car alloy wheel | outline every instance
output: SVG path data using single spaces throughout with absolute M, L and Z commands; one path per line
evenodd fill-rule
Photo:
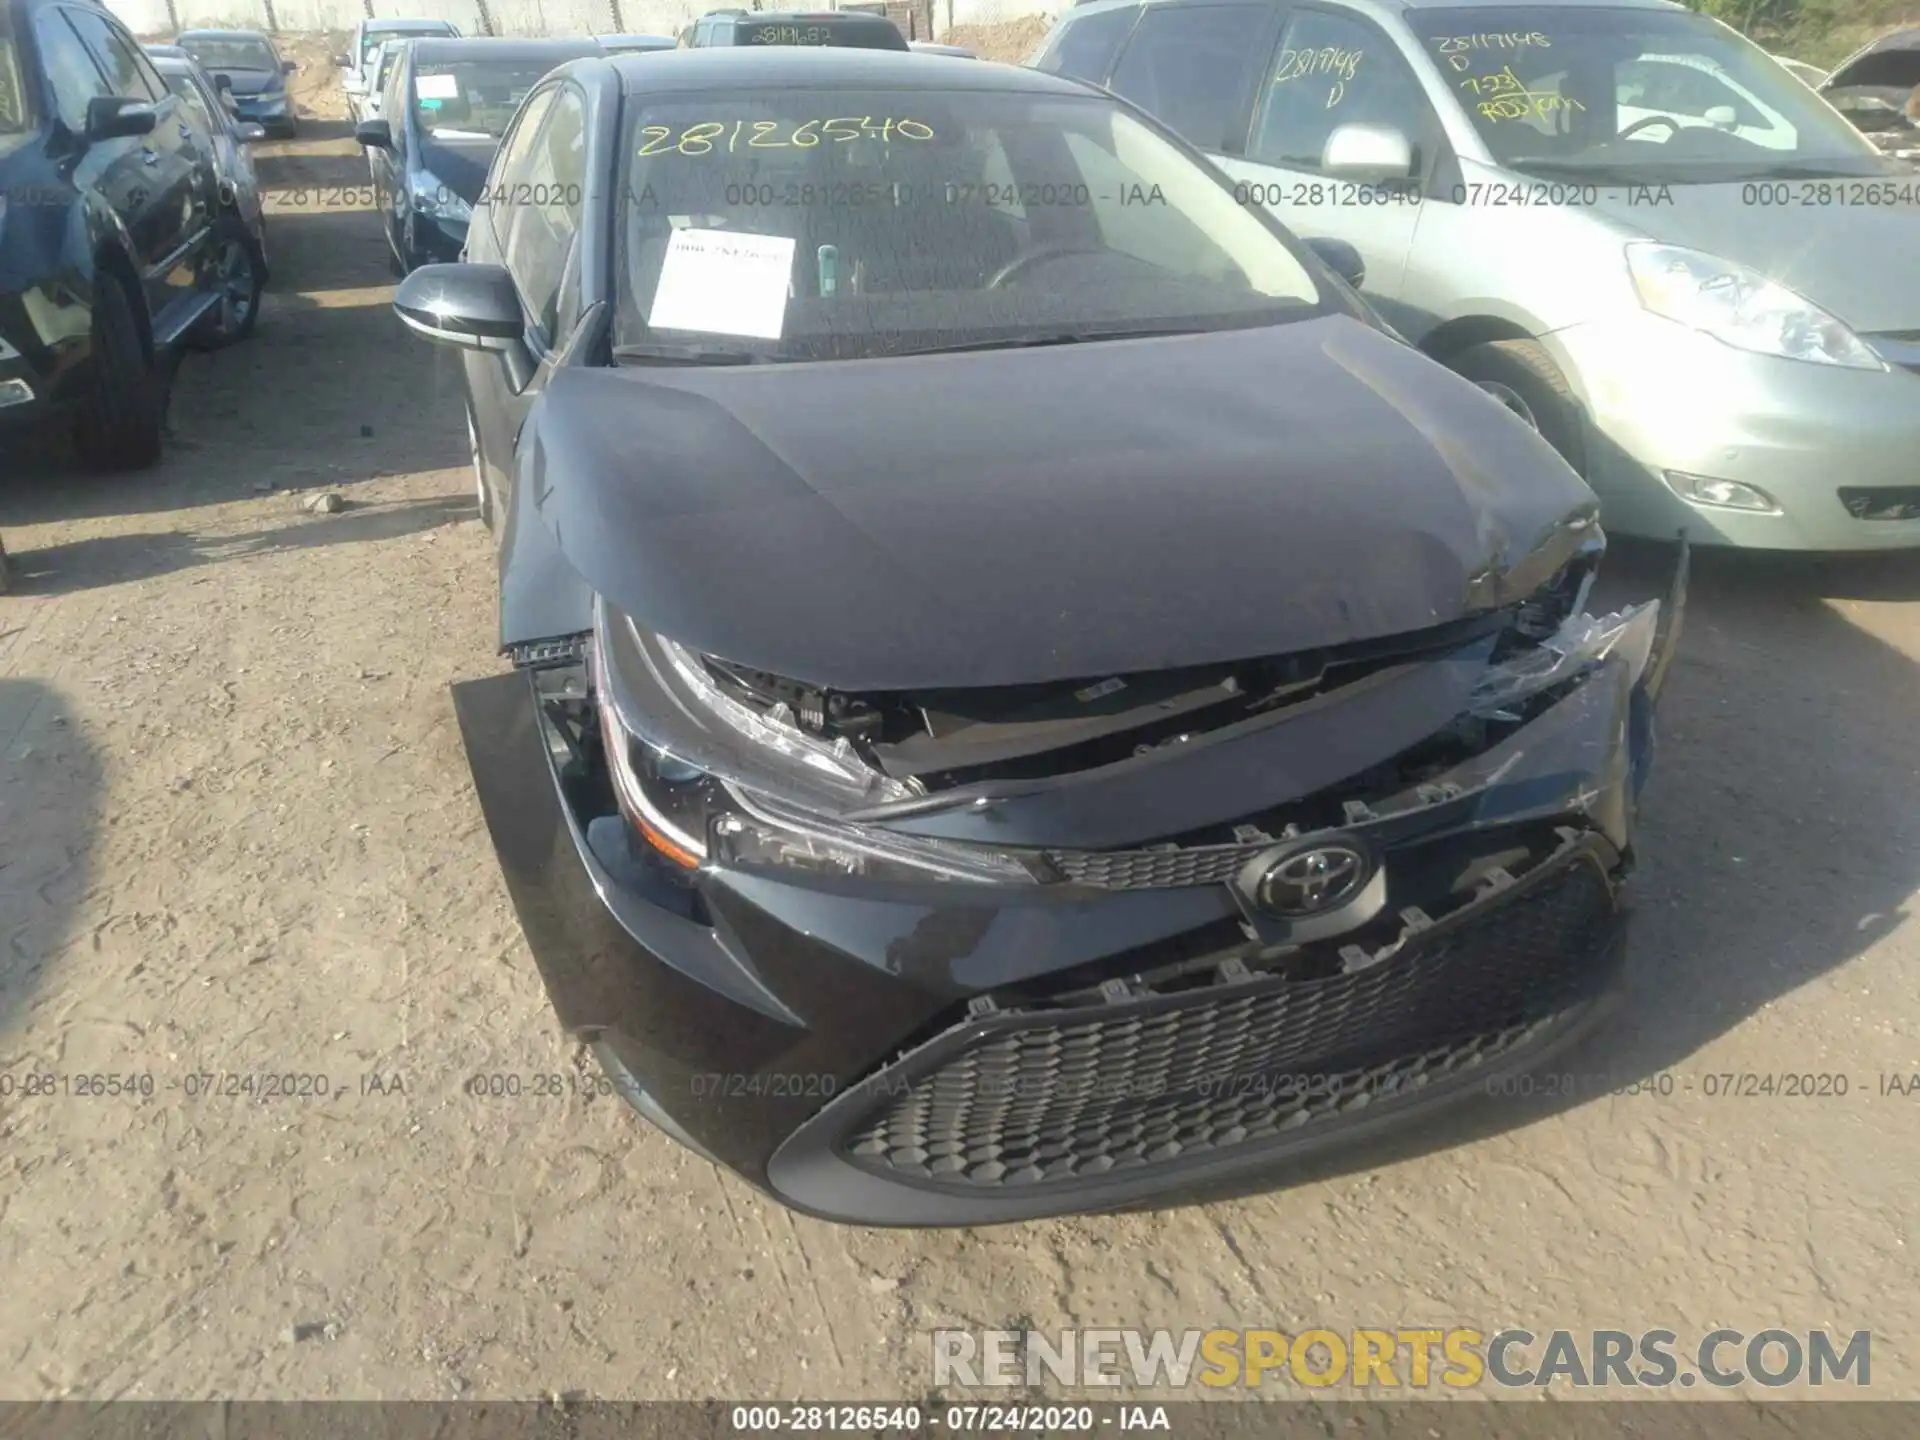
M 1477 381 L 1478 387 L 1516 415 L 1538 433 L 1540 424 L 1532 409 L 1518 392 L 1510 387 L 1495 381 Z
M 252 255 L 244 239 L 236 235 L 226 239 L 218 254 L 216 274 L 220 297 L 219 312 L 219 330 L 224 336 L 236 336 L 245 330 L 254 308 L 258 286 Z

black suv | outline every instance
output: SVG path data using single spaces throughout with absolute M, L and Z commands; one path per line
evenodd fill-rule
M 764 45 L 791 46 L 828 46 L 908 51 L 909 43 L 897 26 L 884 15 L 852 11 L 750 13 L 740 10 L 719 10 L 704 15 L 682 34 L 688 47 Z
M 0 0 L 0 427 L 70 425 L 83 459 L 103 468 L 140 468 L 158 461 L 165 403 L 160 361 L 179 345 L 213 347 L 239 340 L 218 262 L 227 227 L 243 223 L 220 207 L 213 140 L 198 117 L 168 87 L 125 27 L 101 6 L 76 0 Z

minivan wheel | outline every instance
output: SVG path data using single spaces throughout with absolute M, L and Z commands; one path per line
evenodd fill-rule
M 1489 342 L 1470 347 L 1447 359 L 1448 367 L 1475 384 L 1534 428 L 1577 472 L 1586 473 L 1580 408 L 1564 376 L 1545 349 L 1535 341 L 1527 339 Z
M 101 274 L 93 299 L 91 323 L 91 378 L 76 419 L 75 442 L 81 457 L 88 465 L 105 470 L 149 469 L 160 460 L 164 414 L 164 389 L 156 367 L 145 353 L 127 290 L 109 274 Z

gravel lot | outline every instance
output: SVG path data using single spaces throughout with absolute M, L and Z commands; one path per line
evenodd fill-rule
M 925 1234 L 838 1228 L 795 1217 L 631 1119 L 614 1100 L 474 1100 L 460 1086 L 476 1071 L 561 1072 L 586 1063 L 557 1030 L 505 894 L 466 773 L 446 685 L 495 671 L 493 553 L 473 513 L 453 358 L 408 338 L 390 311 L 385 247 L 371 213 L 309 204 L 270 221 L 275 280 L 254 341 L 180 368 L 167 463 L 151 474 L 100 479 L 9 456 L 0 516 L 20 589 L 0 604 L 0 1075 L 151 1074 L 151 1098 L 0 1096 L 0 1394 L 6 1398 L 531 1396 L 919 1398 L 932 1380 L 927 1331 L 938 1325 L 1389 1326 L 1874 1329 L 1873 1394 L 1920 1398 L 1916 1099 L 1881 1094 L 1880 1074 L 1920 1075 L 1919 931 L 1907 918 L 1920 870 L 1920 563 L 1701 562 L 1646 817 L 1632 991 L 1622 1019 L 1560 1068 L 1583 1076 L 1674 1077 L 1672 1095 L 1497 1104 L 1288 1190 L 1153 1214 Z M 260 147 L 262 179 L 279 196 L 366 181 L 334 93 L 312 89 L 301 140 Z M 268 1103 L 184 1094 L 192 1072 L 320 1073 L 349 1093 Z M 1705 1098 L 1709 1073 L 1843 1072 L 1846 1098 Z M 1667 557 L 1616 547 L 1609 600 L 1659 592 Z M 322 488 L 347 502 L 335 515 L 302 510 Z

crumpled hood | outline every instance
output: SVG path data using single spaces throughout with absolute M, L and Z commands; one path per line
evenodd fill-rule
M 738 663 L 845 690 L 1011 685 L 1143 671 L 1285 653 L 1421 629 L 1530 593 L 1592 532 L 1593 494 L 1538 435 L 1465 381 L 1380 331 L 1340 316 L 1191 337 L 878 360 L 739 367 L 565 369 L 530 413 L 519 482 L 570 563 L 596 591 L 647 628 Z

